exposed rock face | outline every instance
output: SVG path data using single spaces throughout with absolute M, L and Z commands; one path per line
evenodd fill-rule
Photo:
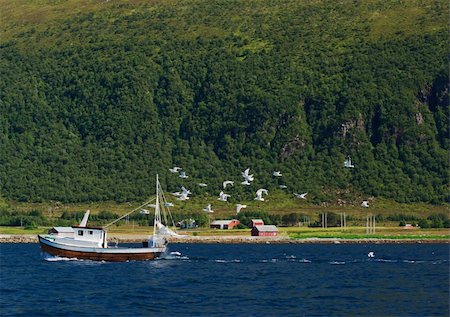
M 280 152 L 279 156 L 281 160 L 284 160 L 291 156 L 296 150 L 306 147 L 306 143 L 298 134 L 293 140 L 283 146 Z
M 347 121 L 341 124 L 341 127 L 340 132 L 341 136 L 345 138 L 350 131 L 354 129 L 360 130 L 364 130 L 364 127 L 365 123 L 363 119 L 361 112 L 358 116 L 358 118 L 353 120 Z
M 415 118 L 417 125 L 420 125 L 424 123 L 424 120 L 422 114 L 419 112 L 415 114 Z

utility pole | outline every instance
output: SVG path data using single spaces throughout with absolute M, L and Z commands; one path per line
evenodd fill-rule
M 327 213 L 325 212 L 326 213 L 322 213 L 322 227 L 323 229 L 327 228 Z
M 368 215 L 366 219 L 366 234 L 374 234 L 376 231 L 376 217 L 372 215 Z
M 346 230 L 346 217 L 345 213 L 341 212 L 340 214 L 340 218 L 341 230 Z

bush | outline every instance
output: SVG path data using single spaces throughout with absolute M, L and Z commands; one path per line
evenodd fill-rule
M 426 228 L 430 228 L 430 226 L 429 222 L 425 219 L 420 219 L 418 223 L 419 227 L 424 229 Z

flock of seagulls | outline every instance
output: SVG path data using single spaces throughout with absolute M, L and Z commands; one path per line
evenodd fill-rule
M 229 186 L 234 186 L 235 181 L 225 180 L 222 184 L 223 189 L 219 194 L 218 200 L 226 203 L 231 196 L 223 191 Z M 183 186 L 181 186 L 181 192 L 175 192 L 171 194 L 180 201 L 184 201 L 189 200 L 190 191 Z M 250 173 L 250 168 L 248 168 L 241 173 L 244 180 L 240 183 L 249 187 L 254 180 L 254 175 Z M 262 202 L 265 201 L 264 196 L 268 196 L 268 189 L 261 188 L 256 191 L 256 196 L 253 200 Z M 189 178 L 181 167 L 176 166 L 168 169 L 170 172 L 175 174 L 178 173 L 179 178 L 185 179 Z M 351 157 L 349 155 L 344 164 L 344 168 L 352 168 L 356 167 L 352 163 Z M 308 193 L 306 192 L 301 194 L 295 193 L 294 194 L 296 198 L 306 200 Z M 207 213 L 213 213 L 214 211 L 210 203 L 202 210 Z M 248 205 L 236 204 L 236 214 L 237 214 Z M 273 171 L 271 176 L 278 178 L 283 176 L 281 171 Z M 369 208 L 368 200 L 361 203 L 361 207 Z M 208 187 L 206 183 L 201 182 L 196 184 L 200 187 Z M 166 202 L 165 207 L 173 207 L 174 203 Z M 279 185 L 279 189 L 288 189 L 286 185 Z M 142 209 L 141 213 L 149 214 L 148 210 Z

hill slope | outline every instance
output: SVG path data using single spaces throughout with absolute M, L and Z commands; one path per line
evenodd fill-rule
M 212 184 L 208 191 L 215 193 L 224 179 L 240 180 L 240 172 L 250 166 L 256 177 L 254 188 L 242 188 L 242 195 L 250 198 L 257 186 L 273 188 L 284 182 L 293 191 L 309 191 L 317 202 L 360 193 L 394 199 L 401 202 L 419 201 L 441 203 L 448 199 L 447 184 L 449 139 L 447 51 L 447 1 L 384 1 L 344 2 L 286 0 L 222 1 L 197 0 L 179 1 L 10 1 L 0 0 L 2 8 L 0 47 L 0 191 L 5 198 L 25 201 L 58 200 L 64 201 L 139 200 L 152 192 L 154 175 L 157 171 L 171 190 L 183 183 L 193 188 L 199 179 Z M 169 173 L 168 167 L 181 165 L 191 177 L 184 183 Z M 344 170 L 343 162 L 349 154 L 357 168 Z M 273 180 L 272 170 L 282 170 L 283 180 Z

